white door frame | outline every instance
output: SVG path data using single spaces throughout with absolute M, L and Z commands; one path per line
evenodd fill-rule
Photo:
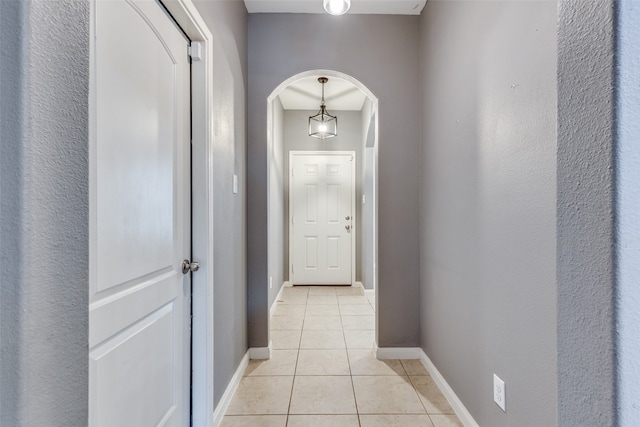
M 290 229 L 289 236 L 289 275 L 291 283 L 294 284 L 294 279 L 292 256 L 294 252 L 293 238 L 291 217 L 293 210 L 293 188 L 294 183 L 291 175 L 294 165 L 293 161 L 295 156 L 339 155 L 349 155 L 353 156 L 353 165 L 351 173 L 351 186 L 352 190 L 351 201 L 351 216 L 352 220 L 351 235 L 351 285 L 353 286 L 356 281 L 356 252 L 357 230 L 357 224 L 355 200 L 356 198 L 356 151 L 330 151 L 332 150 L 317 151 L 291 150 L 289 153 L 289 172 L 290 176 L 289 183 L 289 216 L 288 221 Z
M 192 130 L 192 259 L 200 262 L 201 269 L 192 275 L 192 393 L 191 408 L 192 426 L 212 426 L 214 411 L 214 349 L 213 260 L 213 159 L 212 155 L 213 127 L 212 111 L 213 103 L 213 38 L 212 34 L 191 0 L 160 0 L 191 40 Z

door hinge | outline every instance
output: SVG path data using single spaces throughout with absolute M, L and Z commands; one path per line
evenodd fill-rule
M 291 220 L 292 225 L 294 225 L 294 215 L 293 217 L 292 215 Z
M 193 62 L 201 61 L 202 60 L 203 48 L 203 42 L 195 41 L 193 41 L 188 48 L 188 53 L 190 57 Z

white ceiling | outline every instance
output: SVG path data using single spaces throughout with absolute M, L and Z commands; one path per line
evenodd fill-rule
M 387 14 L 410 15 L 419 15 L 424 7 L 426 0 L 351 0 L 351 7 L 348 14 Z M 322 14 L 326 13 L 323 8 L 322 4 L 322 0 L 244 0 L 247 9 L 249 13 L 313 13 Z
M 322 92 L 322 86 L 318 81 L 318 77 L 314 76 L 299 80 L 285 88 L 279 95 L 280 99 L 285 110 L 319 110 L 320 103 Z M 358 111 L 362 109 L 365 98 L 365 94 L 350 82 L 331 76 L 325 86 L 325 101 L 326 107 L 329 112 L 341 110 L 349 110 Z

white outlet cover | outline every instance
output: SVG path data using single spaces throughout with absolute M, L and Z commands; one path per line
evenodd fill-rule
M 235 173 L 233 176 L 233 194 L 237 194 L 238 192 L 238 177 Z
M 495 373 L 493 376 L 493 380 L 494 402 L 506 413 L 506 394 L 505 385 L 504 381 L 499 378 Z

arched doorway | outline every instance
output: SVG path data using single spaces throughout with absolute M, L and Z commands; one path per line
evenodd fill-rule
M 290 171 L 289 151 L 339 151 L 347 148 L 355 152 L 356 167 L 355 204 L 355 282 L 352 286 L 361 286 L 365 295 L 375 296 L 377 280 L 377 169 L 378 147 L 378 100 L 366 86 L 350 75 L 332 70 L 311 70 L 291 76 L 275 88 L 267 99 L 267 184 L 268 298 L 268 311 L 274 308 L 279 294 L 284 288 L 292 285 L 289 279 L 292 265 L 289 248 L 289 196 L 288 192 Z M 320 86 L 316 80 L 321 76 L 329 78 L 325 97 L 328 109 L 341 120 L 339 129 L 347 130 L 348 135 L 340 140 L 319 140 L 307 137 L 306 130 L 308 116 L 316 112 L 320 103 Z

